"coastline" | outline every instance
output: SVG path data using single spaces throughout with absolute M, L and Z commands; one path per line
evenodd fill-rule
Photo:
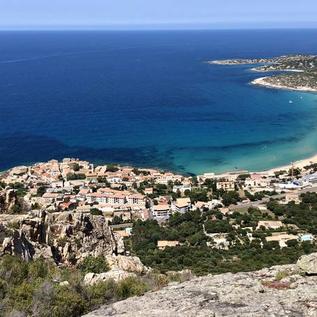
M 305 167 L 306 166 L 313 164 L 317 164 L 317 154 L 315 154 L 311 156 L 310 157 L 293 162 L 290 163 L 285 165 L 273 168 L 263 171 L 259 171 L 258 173 L 268 172 L 269 173 L 273 173 L 277 171 L 284 170 L 288 170 L 292 168 L 299 168 L 301 169 Z
M 306 92 L 317 93 L 317 89 L 315 89 L 308 87 L 293 87 L 281 85 L 279 85 L 267 82 L 266 79 L 271 77 L 267 76 L 264 76 L 266 77 L 262 77 L 252 80 L 254 81 L 249 82 L 253 85 L 261 86 L 266 88 L 279 89 L 289 90 L 293 91 Z

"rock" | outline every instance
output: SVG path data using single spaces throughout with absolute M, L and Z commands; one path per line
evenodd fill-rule
M 11 237 L 7 237 L 5 238 L 4 239 L 2 244 L 2 248 L 3 252 L 10 251 L 12 246 L 13 239 Z
M 269 316 L 274 317 L 292 317 L 317 316 L 316 294 L 317 290 L 317 276 L 302 276 L 295 273 L 298 269 L 296 265 L 288 265 L 269 268 L 254 272 L 228 273 L 197 278 L 178 284 L 174 283 L 156 292 L 149 292 L 140 297 L 134 297 L 104 306 L 93 312 L 89 313 L 85 317 L 119 316 L 130 317 L 140 316 L 155 317 L 161 316 L 174 317 L 220 317 L 224 316 L 257 317 Z M 295 285 L 274 279 L 280 271 L 289 274 L 285 279 L 293 279 Z M 283 284 L 283 288 L 278 287 Z
M 19 176 L 27 173 L 28 171 L 28 167 L 24 166 L 17 166 L 19 167 L 15 167 L 10 170 L 10 175 L 17 175 Z
M 300 270 L 307 274 L 317 274 L 317 253 L 311 253 L 313 254 L 305 255 L 301 256 L 297 262 L 297 265 Z
M 129 277 L 135 277 L 136 275 L 137 274 L 127 272 L 119 269 L 113 269 L 109 271 L 108 272 L 96 274 L 97 273 L 89 273 L 85 275 L 84 279 L 84 283 L 87 285 L 93 285 L 99 282 L 106 281 L 111 279 L 117 282 L 121 280 L 125 279 Z
M 61 286 L 69 286 L 70 285 L 68 281 L 63 281 L 58 284 Z
M 142 274 L 146 273 L 149 269 L 143 265 L 141 261 L 138 257 L 134 256 L 125 256 L 120 255 L 116 256 L 107 256 L 106 258 L 108 263 L 111 269 L 112 268 L 122 270 L 127 272 L 131 272 L 135 273 Z
M 0 254 L 4 252 L 14 255 L 20 256 L 26 260 L 42 257 L 53 260 L 57 263 L 69 265 L 75 264 L 81 261 L 88 256 L 107 256 L 113 254 L 116 249 L 116 245 L 110 229 L 103 216 L 95 216 L 73 211 L 62 213 L 51 213 L 41 210 L 37 210 L 24 215 L 0 215 L 2 238 L 0 236 Z M 14 197 L 14 191 L 11 195 Z M 12 224 L 14 224 L 14 230 Z

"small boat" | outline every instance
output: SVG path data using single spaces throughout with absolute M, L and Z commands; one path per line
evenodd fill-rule
M 289 100 L 289 103 L 292 104 L 294 102 L 291 100 Z

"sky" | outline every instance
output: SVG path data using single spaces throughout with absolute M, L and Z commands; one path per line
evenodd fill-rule
M 296 28 L 317 27 L 317 0 L 0 0 L 0 29 L 149 29 L 156 28 L 161 29 L 204 28 L 228 28 Z

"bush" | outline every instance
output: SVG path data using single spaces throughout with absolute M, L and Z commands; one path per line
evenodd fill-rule
M 117 286 L 116 293 L 117 297 L 120 299 L 125 299 L 132 296 L 139 296 L 144 294 L 148 289 L 147 285 L 142 281 L 141 280 L 134 277 L 129 277 L 119 282 Z
M 97 208 L 92 208 L 90 211 L 91 215 L 97 215 L 98 216 L 99 215 L 103 215 L 102 211 Z
M 104 272 L 109 271 L 109 266 L 107 262 L 103 256 L 94 257 L 92 256 L 87 256 L 78 266 L 78 268 L 84 273 L 100 273 Z
M 81 316 L 85 311 L 85 301 L 83 297 L 73 289 L 69 287 L 61 286 L 57 286 L 55 290 L 54 299 L 53 304 L 51 308 L 51 317 L 74 317 Z
M 90 306 L 92 307 L 96 307 L 109 301 L 114 298 L 116 290 L 116 284 L 113 280 L 109 280 L 107 281 L 103 281 L 88 287 L 87 291 L 87 295 L 90 302 Z
M 31 284 L 24 281 L 19 285 L 9 290 L 9 294 L 8 294 L 10 306 L 18 310 L 28 312 L 30 311 L 32 304 L 33 293 L 35 288 L 35 285 L 31 285 Z

